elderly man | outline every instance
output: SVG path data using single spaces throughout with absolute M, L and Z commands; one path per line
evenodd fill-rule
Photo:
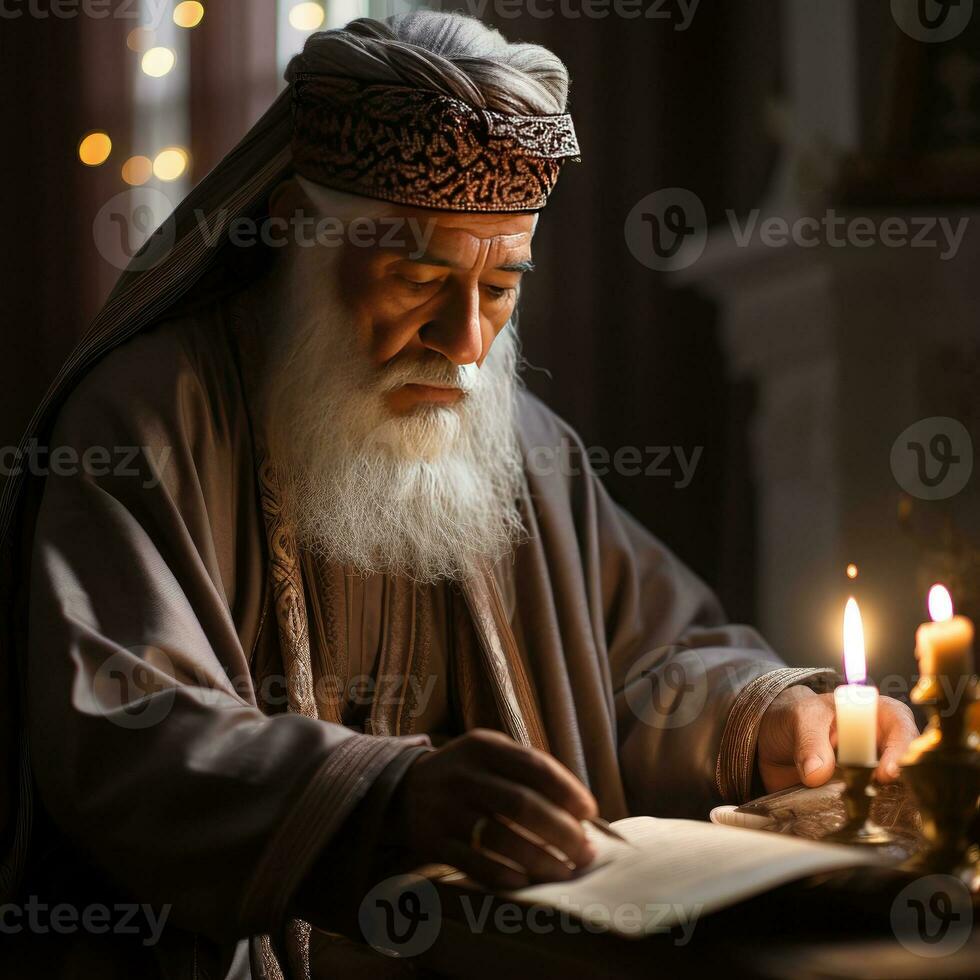
M 83 930 L 61 941 L 59 955 L 111 975 L 196 976 L 303 976 L 322 932 L 351 932 L 364 891 L 392 869 L 445 861 L 494 888 L 567 877 L 594 857 L 581 821 L 636 813 L 705 816 L 710 805 L 801 782 L 816 786 L 833 772 L 832 704 L 816 690 L 833 672 L 785 667 L 750 628 L 728 625 L 710 592 L 567 457 L 581 447 L 564 423 L 519 388 L 514 313 L 537 222 L 563 162 L 580 152 L 566 107 L 568 75 L 556 57 L 536 46 L 511 44 L 470 18 L 429 12 L 314 35 L 289 69 L 290 90 L 178 210 L 166 248 L 137 257 L 49 400 L 48 446 L 70 448 L 79 465 L 48 477 L 39 507 L 20 506 L 32 557 L 24 714 L 38 804 L 31 820 L 23 793 L 19 840 L 32 828 L 24 891 L 50 903 L 137 902 L 167 919 L 150 944 Z M 881 699 L 879 779 L 889 780 L 914 728 L 904 706 Z M 127 467 L 110 464 L 128 446 Z

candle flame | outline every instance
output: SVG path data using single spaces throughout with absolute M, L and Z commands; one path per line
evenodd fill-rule
M 855 599 L 851 596 L 845 605 L 843 628 L 844 672 L 848 683 L 864 683 L 867 677 L 864 632 L 860 611 Z
M 928 608 L 931 619 L 937 622 L 952 619 L 953 615 L 953 607 L 951 597 L 947 589 L 941 584 L 935 584 L 930 588 L 928 596 Z

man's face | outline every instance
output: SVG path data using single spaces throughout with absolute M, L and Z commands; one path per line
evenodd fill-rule
M 300 195 L 298 182 L 286 182 L 275 205 L 284 217 L 291 207 L 344 221 L 348 232 L 340 247 L 295 247 L 283 252 L 274 273 L 257 285 L 254 302 L 260 321 L 274 324 L 259 398 L 266 441 L 278 463 L 300 542 L 317 553 L 360 571 L 405 574 L 419 581 L 462 577 L 508 553 L 524 531 L 517 503 L 523 484 L 523 465 L 516 424 L 518 347 L 515 330 L 508 327 L 522 273 L 529 265 L 535 215 L 467 215 L 404 209 L 374 201 L 343 199 L 312 185 Z
M 340 294 L 352 315 L 359 343 L 374 367 L 381 368 L 393 363 L 431 362 L 436 354 L 455 365 L 481 364 L 514 310 L 522 274 L 531 268 L 531 243 L 536 222 L 535 214 L 497 215 L 441 213 L 392 206 L 391 217 L 403 221 L 402 228 L 422 229 L 421 235 L 391 235 L 403 245 L 374 244 L 345 246 L 340 269 Z M 464 395 L 459 387 L 409 383 L 385 393 L 387 407 L 398 416 L 419 408 L 454 405 Z

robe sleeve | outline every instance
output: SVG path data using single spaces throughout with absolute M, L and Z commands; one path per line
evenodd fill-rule
M 609 655 L 613 684 L 623 780 L 632 812 L 677 815 L 704 814 L 718 802 L 739 803 L 751 799 L 758 730 L 764 713 L 781 690 L 798 683 L 820 689 L 836 675 L 826 668 L 787 668 L 752 627 L 728 623 L 721 606 L 706 584 L 596 486 L 600 549 L 604 552 L 604 597 L 608 603 Z
M 287 713 L 268 716 L 258 709 L 242 634 L 256 631 L 262 592 L 251 453 L 246 420 L 228 381 L 203 377 L 199 366 L 173 362 L 175 345 L 140 336 L 98 366 L 69 399 L 50 439 L 61 458 L 47 479 L 33 546 L 28 673 L 28 722 L 34 772 L 45 808 L 60 831 L 125 892 L 157 907 L 168 905 L 176 925 L 221 940 L 274 930 L 289 912 L 298 888 L 380 774 L 414 745 L 410 741 L 356 734 L 341 726 Z
M 562 622 L 563 657 L 574 662 L 581 678 L 582 649 L 591 648 L 611 692 L 609 709 L 626 807 L 630 813 L 666 816 L 706 816 L 711 807 L 723 802 L 743 802 L 751 797 L 756 741 L 762 716 L 778 693 L 792 684 L 804 683 L 819 688 L 836 675 L 829 669 L 787 668 L 753 628 L 729 623 L 713 592 L 666 547 L 612 500 L 588 462 L 589 454 L 576 433 L 532 397 L 523 398 L 522 430 L 534 524 L 531 549 L 537 549 L 563 605 L 555 617 Z M 595 733 L 603 731 L 596 719 L 589 719 Z M 588 703 L 593 714 L 599 705 L 594 699 Z

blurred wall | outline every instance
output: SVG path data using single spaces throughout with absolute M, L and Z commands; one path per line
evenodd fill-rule
M 663 188 L 684 187 L 702 199 L 709 225 L 721 220 L 725 208 L 746 209 L 763 194 L 776 150 L 764 130 L 764 101 L 778 92 L 780 67 L 778 7 L 745 2 L 701 7 L 683 30 L 674 4 L 675 20 L 523 16 L 496 21 L 507 37 L 547 45 L 565 59 L 572 76 L 571 108 L 582 149 L 582 164 L 567 164 L 537 231 L 534 248 L 537 267 L 522 296 L 520 326 L 527 358 L 542 370 L 528 373 L 528 386 L 567 418 L 601 460 L 636 449 L 643 463 L 608 469 L 604 479 L 610 493 L 714 585 L 734 618 L 751 619 L 754 606 L 754 540 L 751 478 L 746 441 L 753 397 L 752 386 L 728 381 L 713 306 L 692 289 L 679 287 L 670 274 L 646 267 L 632 255 L 623 230 L 628 214 L 640 200 Z M 683 468 L 697 462 L 689 482 Z

